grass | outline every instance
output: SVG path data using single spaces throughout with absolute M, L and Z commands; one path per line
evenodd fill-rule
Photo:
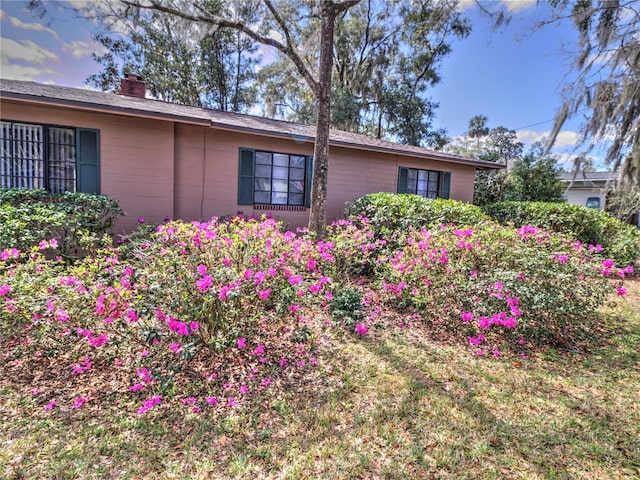
M 17 479 L 177 478 L 181 479 L 250 478 L 278 479 L 333 478 L 550 479 L 613 479 L 640 478 L 640 279 L 628 281 L 629 297 L 601 313 L 612 334 L 587 353 L 548 350 L 532 353 L 528 358 L 510 357 L 494 358 L 476 357 L 468 350 L 434 341 L 418 326 L 374 330 L 364 339 L 329 329 L 316 348 L 322 374 L 260 398 L 254 403 L 227 416 L 156 409 L 143 417 L 129 413 L 132 409 L 115 401 L 100 409 L 81 409 L 71 413 L 46 414 L 9 374 L 0 381 L 0 478 Z

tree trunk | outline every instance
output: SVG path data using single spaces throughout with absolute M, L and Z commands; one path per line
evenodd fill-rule
M 333 67 L 333 36 L 336 12 L 333 2 L 323 1 L 321 5 L 321 29 L 318 90 L 316 93 L 318 114 L 317 116 L 316 135 L 314 148 L 313 177 L 311 197 L 312 201 L 309 220 L 309 230 L 315 232 L 320 239 L 325 236 L 326 218 L 327 182 L 329 158 L 330 99 L 332 65 Z

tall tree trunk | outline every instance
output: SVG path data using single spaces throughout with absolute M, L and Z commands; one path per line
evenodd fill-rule
M 325 235 L 326 219 L 327 182 L 328 173 L 329 153 L 330 105 L 331 77 L 333 62 L 333 36 L 336 12 L 335 5 L 330 1 L 322 1 L 321 6 L 321 27 L 319 73 L 316 96 L 318 110 L 314 150 L 313 177 L 311 197 L 312 201 L 309 220 L 309 230 L 315 232 L 320 239 Z

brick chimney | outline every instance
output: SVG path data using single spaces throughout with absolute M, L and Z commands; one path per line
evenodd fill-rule
M 123 78 L 121 80 L 121 85 L 120 94 L 134 97 L 145 98 L 146 89 L 145 88 L 145 84 L 142 80 L 142 77 L 133 74 L 125 73 Z

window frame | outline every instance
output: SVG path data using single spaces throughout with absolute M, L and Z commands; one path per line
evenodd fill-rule
M 238 194 L 238 205 L 251 205 L 255 208 L 281 210 L 301 210 L 310 207 L 310 196 L 312 185 L 313 157 L 303 153 L 296 153 L 239 147 Z M 287 188 L 286 193 L 287 199 L 286 203 L 273 203 L 274 193 L 273 185 L 274 179 L 286 182 Z M 287 156 L 287 167 L 275 165 L 275 167 L 287 168 L 287 179 L 274 177 L 274 160 L 276 155 Z M 257 175 L 257 169 L 261 166 L 268 166 L 265 162 L 259 162 L 257 157 L 260 153 L 270 155 L 269 177 L 263 174 Z M 291 192 L 290 182 L 298 182 L 302 182 L 302 190 L 298 192 Z M 257 182 L 260 178 L 269 184 L 269 190 L 256 188 Z M 257 192 L 269 193 L 269 202 L 263 201 L 258 201 Z M 291 171 L 302 170 L 302 178 L 292 178 Z M 291 195 L 301 195 L 301 203 L 292 203 Z M 302 166 L 298 167 L 292 164 L 292 157 L 298 157 Z
M 78 145 L 77 134 L 80 128 L 66 125 L 47 123 L 41 123 L 1 118 L 0 122 L 5 123 L 10 123 L 12 132 L 14 124 L 42 128 L 42 134 L 41 146 L 42 150 L 42 186 L 34 187 L 5 187 L 8 188 L 30 188 L 28 189 L 42 188 L 53 193 L 72 192 L 72 193 L 80 191 L 78 184 Z M 50 129 L 62 129 L 71 131 L 71 136 L 73 139 L 74 159 L 73 166 L 73 182 L 74 190 L 68 190 L 65 189 L 54 192 L 51 189 L 52 180 L 51 173 L 50 148 Z M 7 158 L 15 159 L 14 152 Z M 64 183 L 66 184 L 71 180 L 67 178 Z M 69 144 L 59 144 L 62 145 L 71 145 Z
M 450 192 L 451 172 L 413 167 L 400 166 L 398 169 L 398 179 L 396 193 L 402 193 L 418 195 L 424 198 L 433 199 L 441 198 L 446 199 L 450 198 Z M 421 181 L 425 182 L 426 187 L 425 194 L 419 193 L 420 179 L 421 172 L 427 177 Z M 435 196 L 429 196 L 433 183 L 436 184 Z M 415 179 L 409 181 L 410 173 L 415 171 Z M 432 174 L 437 174 L 437 179 L 435 182 L 430 178 Z M 409 182 L 415 182 L 415 188 L 410 188 Z

